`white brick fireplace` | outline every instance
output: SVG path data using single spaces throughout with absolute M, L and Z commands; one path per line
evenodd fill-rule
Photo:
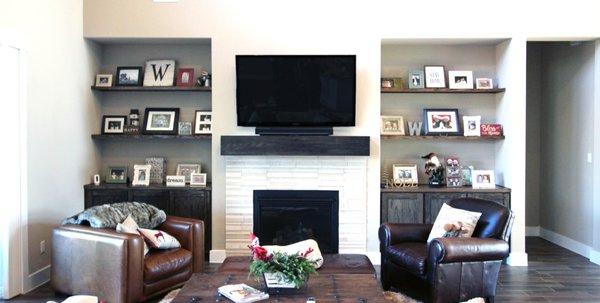
M 253 229 L 253 190 L 339 190 L 339 253 L 367 253 L 367 165 L 368 157 L 352 156 L 226 156 L 226 252 L 228 256 L 234 255 L 247 254 L 248 236 Z

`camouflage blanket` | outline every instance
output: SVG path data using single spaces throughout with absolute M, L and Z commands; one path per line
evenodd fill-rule
M 61 223 L 61 225 L 69 224 L 86 225 L 95 228 L 116 228 L 117 224 L 123 222 L 130 214 L 140 228 L 154 229 L 166 220 L 166 216 L 165 212 L 151 205 L 137 202 L 124 202 L 122 203 L 106 204 L 92 207 L 85 210 L 80 213 L 65 219 Z

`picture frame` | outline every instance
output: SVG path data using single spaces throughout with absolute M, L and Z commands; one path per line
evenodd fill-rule
M 199 164 L 179 164 L 177 165 L 176 174 L 178 176 L 183 176 L 185 177 L 185 181 L 186 183 L 190 183 L 191 175 L 193 173 L 201 173 L 201 165 Z
M 190 186 L 192 186 L 205 187 L 207 184 L 207 174 L 205 173 L 191 173 L 190 178 Z
M 394 79 L 390 78 L 381 78 L 381 88 L 386 89 L 390 89 L 394 87 Z
M 403 116 L 381 116 L 381 135 L 397 135 L 401 136 L 405 135 L 405 131 L 404 120 Z
M 210 111 L 206 111 L 198 110 L 195 112 L 194 129 L 194 134 L 211 134 L 212 132 L 212 112 Z
M 181 122 L 181 120 L 178 124 L 178 134 L 181 136 L 185 136 L 192 135 L 192 123 L 190 122 Z
M 392 171 L 392 179 L 394 184 L 411 185 L 418 185 L 418 176 L 417 165 L 397 164 L 393 164 Z
M 179 108 L 145 108 L 145 118 L 143 130 L 144 134 L 152 134 L 173 135 L 177 135 L 178 131 L 179 114 L 180 110 Z
M 142 67 L 136 66 L 125 66 L 123 67 L 117 67 L 116 78 L 116 86 L 142 86 Z
M 473 89 L 473 71 L 449 71 L 448 74 L 449 89 Z
M 493 189 L 496 187 L 494 170 L 472 170 L 471 174 L 472 182 L 472 189 Z
M 177 68 L 176 82 L 176 86 L 179 87 L 190 87 L 194 86 L 195 82 L 194 73 L 194 68 L 179 68 L 178 70 Z
M 461 135 L 461 124 L 459 121 L 459 116 L 458 109 L 424 109 L 423 111 L 424 131 L 425 135 Z
M 462 177 L 461 170 L 460 161 L 458 157 L 449 157 L 445 159 L 446 171 L 446 187 L 462 187 L 463 183 L 462 182 Z
M 151 170 L 152 166 L 150 165 L 134 165 L 134 171 L 132 183 L 132 186 L 149 186 L 150 184 L 151 174 Z
M 493 79 L 489 78 L 476 78 L 476 89 L 492 89 L 494 88 L 493 83 Z
M 186 186 L 185 177 L 183 176 L 171 175 L 167 175 L 166 178 L 166 186 L 169 187 L 184 187 Z
M 410 70 L 408 76 L 408 85 L 409 89 L 423 89 L 425 86 L 424 78 L 424 74 L 423 70 Z
M 125 166 L 112 166 L 107 168 L 107 174 L 105 177 L 105 183 L 116 184 L 126 184 L 128 179 L 128 168 Z
M 426 88 L 446 88 L 445 66 L 441 65 L 424 65 L 425 85 Z
M 127 122 L 127 116 L 121 115 L 104 115 L 102 118 L 101 134 L 124 134 L 124 130 Z
M 143 86 L 150 87 L 170 86 L 174 86 L 175 74 L 175 60 L 169 60 L 150 60 L 146 62 L 145 68 L 144 81 Z
M 461 170 L 461 177 L 463 185 L 464 186 L 472 186 L 471 175 L 472 168 L 470 167 L 462 167 Z
M 462 117 L 463 121 L 463 135 L 467 137 L 470 136 L 481 136 L 481 116 L 464 116 Z
M 150 183 L 161 184 L 163 183 L 165 178 L 166 172 L 167 162 L 165 157 L 149 157 L 145 159 L 145 164 L 151 166 L 150 177 Z
M 95 87 L 112 87 L 113 75 L 111 74 L 97 74 L 96 76 L 95 83 Z

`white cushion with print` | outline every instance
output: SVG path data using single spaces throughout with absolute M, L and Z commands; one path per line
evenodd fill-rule
M 462 237 L 466 238 L 471 237 L 482 213 L 474 212 L 451 207 L 444 202 L 437 216 L 434 224 L 428 238 L 427 243 L 431 242 L 434 238 L 451 237 Z
M 139 227 L 137 223 L 131 216 L 132 215 L 128 215 L 128 216 L 123 222 L 118 224 L 116 228 L 116 231 L 120 233 L 124 233 L 135 234 L 141 235 L 142 234 L 138 231 Z M 149 251 L 149 249 L 147 245 L 144 240 L 144 255 L 146 255 Z

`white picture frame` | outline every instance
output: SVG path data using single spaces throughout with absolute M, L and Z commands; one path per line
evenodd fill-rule
M 445 73 L 445 67 L 437 65 L 433 65 L 424 67 L 425 81 L 425 88 L 446 88 Z
M 151 60 L 146 62 L 144 77 L 143 86 L 151 87 L 160 86 L 174 86 L 175 76 L 175 60 Z
M 199 110 L 195 112 L 194 127 L 194 134 L 211 134 L 212 132 L 212 112 L 210 111 L 203 111 Z
M 449 81 L 448 79 L 450 89 L 473 89 L 473 71 L 449 71 L 448 75 Z
M 150 182 L 150 177 L 152 165 L 134 165 L 134 171 L 132 183 L 133 186 L 149 186 Z
M 191 173 L 190 178 L 190 186 L 194 186 L 203 187 L 207 185 L 207 174 L 205 173 Z
M 463 121 L 463 135 L 466 137 L 472 136 L 474 137 L 481 136 L 481 116 L 464 116 L 462 117 Z
M 112 87 L 113 75 L 111 74 L 98 74 L 96 75 L 95 86 L 98 87 Z
M 476 89 L 493 89 L 493 79 L 489 78 L 476 78 L 475 84 L 476 82 Z
M 166 178 L 166 186 L 169 187 L 186 187 L 185 176 L 167 175 Z
M 177 167 L 176 171 L 176 175 L 185 177 L 185 181 L 186 183 L 190 183 L 191 175 L 193 173 L 200 173 L 201 171 L 201 165 L 199 164 L 178 164 Z
M 103 116 L 102 121 L 102 129 L 101 133 L 104 134 L 123 134 L 127 121 L 127 117 L 125 116 L 110 116 L 106 115 L 108 116 Z
M 403 116 L 381 116 L 381 135 L 397 135 L 401 136 L 405 135 L 405 125 Z
M 494 170 L 472 170 L 471 174 L 472 182 L 472 189 L 493 189 L 496 187 Z
M 394 164 L 392 168 L 392 179 L 395 184 L 418 184 L 418 176 L 417 165 L 398 164 Z

